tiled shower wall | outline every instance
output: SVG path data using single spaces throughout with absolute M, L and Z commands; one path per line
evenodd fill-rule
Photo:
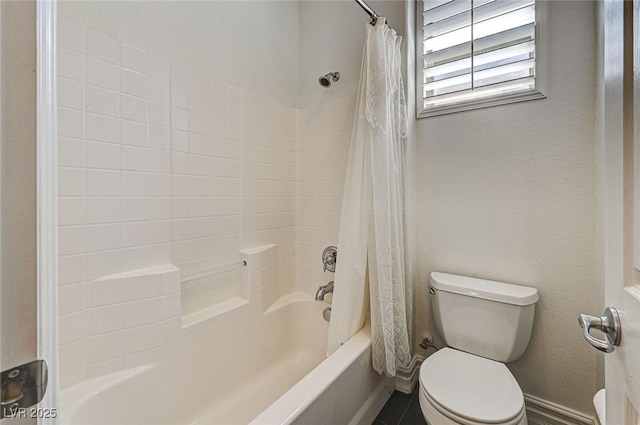
M 230 87 L 205 73 L 194 71 L 70 22 L 60 20 L 58 43 L 59 83 L 59 151 L 60 325 L 61 373 L 63 386 L 122 367 L 125 356 L 134 356 L 154 348 L 150 337 L 165 322 L 167 334 L 175 334 L 180 312 L 180 279 L 239 260 L 239 249 L 277 243 L 278 262 L 269 268 L 280 274 L 276 285 L 270 285 L 266 303 L 293 286 L 295 274 L 294 256 L 296 192 L 296 110 L 236 87 Z M 238 272 L 226 290 L 237 290 Z M 224 282 L 209 286 L 224 289 Z M 182 269 L 174 274 L 171 263 Z M 143 278 L 160 274 L 162 278 Z
M 335 99 L 327 99 L 298 111 L 297 180 L 297 213 L 296 262 L 297 274 L 294 289 L 305 292 L 312 291 L 319 285 L 323 285 L 334 278 L 334 273 L 322 271 L 321 253 L 329 245 L 338 245 L 338 229 L 346 168 L 349 150 L 355 102 L 355 97 Z

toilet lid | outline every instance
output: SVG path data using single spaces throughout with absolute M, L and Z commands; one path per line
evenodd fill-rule
M 524 400 L 522 392 L 517 382 L 503 363 L 498 362 L 449 348 L 443 348 L 425 360 L 420 369 L 420 383 L 423 388 L 438 405 L 444 409 L 469 420 L 482 423 L 499 423 L 508 421 L 516 417 L 523 410 Z

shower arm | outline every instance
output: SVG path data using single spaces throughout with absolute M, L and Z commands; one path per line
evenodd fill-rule
M 379 15 L 363 0 L 355 0 L 358 5 L 371 17 L 370 23 L 371 25 L 375 25 L 379 17 Z

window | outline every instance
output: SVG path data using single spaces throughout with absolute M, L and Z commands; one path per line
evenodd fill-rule
M 418 3 L 417 81 L 417 106 L 418 116 L 423 117 L 545 97 L 544 92 L 546 58 L 544 54 L 544 1 L 528 0 L 425 0 Z

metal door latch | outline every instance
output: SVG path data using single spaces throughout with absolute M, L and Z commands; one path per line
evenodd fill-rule
M 46 391 L 48 376 L 47 366 L 45 360 L 36 360 L 1 372 L 0 377 L 1 386 L 0 409 L 0 419 L 13 416 L 18 409 L 24 409 L 33 406 L 41 401 Z
M 613 352 L 616 346 L 620 345 L 621 335 L 621 326 L 620 319 L 617 309 L 608 306 L 604 311 L 604 315 L 599 317 L 582 314 L 579 315 L 578 321 L 583 330 L 583 336 L 592 346 L 601 351 L 607 353 Z M 590 333 L 590 329 L 596 329 L 602 331 L 607 337 L 607 341 L 593 337 Z

